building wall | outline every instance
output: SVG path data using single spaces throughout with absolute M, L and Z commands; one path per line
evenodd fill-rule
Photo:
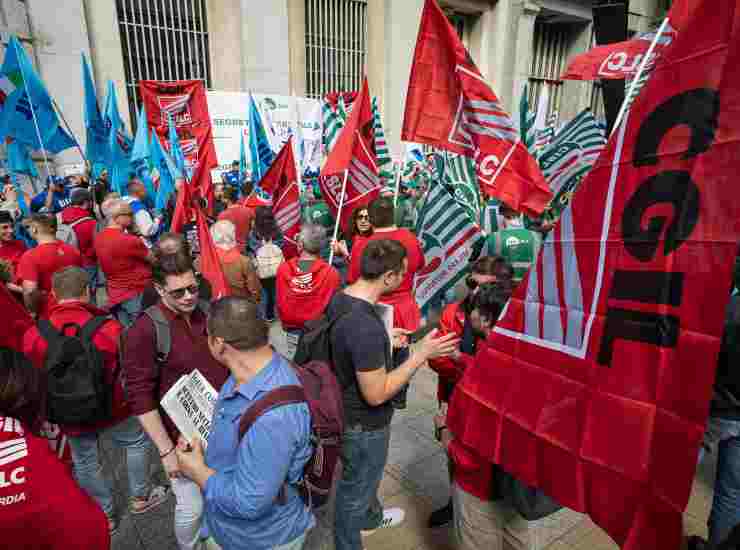
M 242 49 L 243 45 L 241 17 L 241 0 L 218 0 L 208 2 L 208 23 L 211 76 L 213 89 L 227 91 L 239 91 L 243 89 L 242 82 Z
M 242 89 L 262 93 L 290 95 L 291 91 L 290 80 L 290 54 L 289 49 L 290 37 L 288 19 L 288 0 L 241 0 L 242 72 Z

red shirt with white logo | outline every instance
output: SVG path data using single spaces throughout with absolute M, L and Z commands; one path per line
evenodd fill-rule
M 105 550 L 110 549 L 110 539 L 107 518 L 97 503 L 82 490 L 72 477 L 71 473 L 53 454 L 46 440 L 31 433 L 15 419 L 0 416 L 0 530 L 3 548 L 46 550 L 66 550 L 70 549 Z
M 279 265 L 276 278 L 277 310 L 283 326 L 287 329 L 303 329 L 306 322 L 318 318 L 322 315 L 333 295 L 339 288 L 341 281 L 340 277 L 335 269 L 322 260 L 315 259 L 307 269 L 302 270 L 300 258 L 294 258 Z

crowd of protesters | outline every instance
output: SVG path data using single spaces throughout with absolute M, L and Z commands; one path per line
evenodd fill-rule
M 314 448 L 310 408 L 300 401 L 266 411 L 244 435 L 239 430 L 240 417 L 272 389 L 301 384 L 290 362 L 303 336 L 322 318 L 330 322 L 331 363 L 342 393 L 344 428 L 341 444 L 341 469 L 335 483 L 334 543 L 337 550 L 360 550 L 374 531 L 401 525 L 406 512 L 399 508 L 384 509 L 377 495 L 387 460 L 394 410 L 406 408 L 406 390 L 418 369 L 431 368 L 438 374 L 439 413 L 434 417 L 435 435 L 447 452 L 451 485 L 451 501 L 429 517 L 430 529 L 452 524 L 461 549 L 531 548 L 542 519 L 560 512 L 557 503 L 479 457 L 446 428 L 445 413 L 456 384 L 475 361 L 476 346 L 489 334 L 514 289 L 537 254 L 546 227 L 525 227 L 519 214 L 501 204 L 497 225 L 481 248 L 472 251 L 464 282 L 424 318 L 413 295 L 414 276 L 426 267 L 423 247 L 412 230 L 417 197 L 425 191 L 409 185 L 399 207 L 388 193 L 354 210 L 346 232 L 334 242 L 328 238 L 334 223 L 325 204 L 308 192 L 301 229 L 291 254 L 269 206 L 254 200 L 254 188 L 228 174 L 216 190 L 216 204 L 211 206 L 210 233 L 230 294 L 213 302 L 210 283 L 200 275 L 198 231 L 166 232 L 172 212 L 154 212 L 144 184 L 133 177 L 124 196 L 106 192 L 104 178 L 91 187 L 83 177 L 51 178 L 47 189 L 33 197 L 25 216 L 12 186 L 6 186 L 0 208 L 0 267 L 7 290 L 37 322 L 23 336 L 22 350 L 0 349 L 0 528 L 11 547 L 108 549 L 124 514 L 146 514 L 174 497 L 174 533 L 180 549 L 257 549 L 300 550 L 315 522 L 314 512 L 297 491 Z M 105 367 L 105 385 L 111 388 L 110 414 L 94 423 L 58 425 L 70 444 L 71 471 L 40 435 L 49 411 L 45 368 L 76 338 L 84 344 L 76 354 L 90 354 Z M 711 545 L 725 539 L 740 519 L 738 469 L 740 384 L 728 365 L 735 360 L 739 308 L 733 299 L 722 349 L 718 397 L 713 408 L 710 434 L 719 441 L 720 465 L 710 528 Z M 218 392 L 209 440 L 186 442 L 159 402 L 179 379 L 196 369 Z M 125 452 L 129 499 L 126 511 L 115 508 L 110 480 L 103 474 L 98 444 L 104 435 Z M 278 320 L 287 342 L 286 357 L 270 346 L 269 327 Z M 162 486 L 152 481 L 152 455 L 155 451 L 170 483 Z M 382 306 L 393 306 L 393 329 L 385 325 Z

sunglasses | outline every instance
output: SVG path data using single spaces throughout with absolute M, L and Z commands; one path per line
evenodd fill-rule
M 369 214 L 361 214 L 357 216 L 358 221 L 359 220 L 369 220 Z
M 172 290 L 165 290 L 169 296 L 175 299 L 180 299 L 184 298 L 187 292 L 190 296 L 197 296 L 199 288 L 197 284 L 194 284 L 189 286 Z

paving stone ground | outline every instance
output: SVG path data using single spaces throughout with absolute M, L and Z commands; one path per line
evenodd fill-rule
M 422 370 L 415 377 L 408 395 L 408 408 L 394 415 L 388 463 L 380 490 L 380 496 L 386 506 L 402 506 L 406 511 L 406 521 L 397 528 L 380 531 L 365 539 L 365 550 L 451 550 L 455 548 L 450 528 L 428 529 L 426 523 L 430 513 L 447 502 L 449 495 L 446 460 L 443 450 L 433 438 L 432 417 L 436 409 L 436 375 L 428 370 Z M 177 550 L 173 529 L 174 497 L 153 512 L 134 516 L 124 513 L 119 531 L 113 541 L 113 550 Z M 566 510 L 549 523 L 537 550 L 610 550 L 618 548 L 606 534 L 585 516 Z M 713 464 L 701 465 L 698 470 L 688 508 L 684 515 L 685 533 L 706 536 L 706 524 L 712 496 Z M 104 473 L 114 479 L 117 510 L 126 510 L 127 494 L 126 475 L 123 455 L 103 441 Z M 305 550 L 333 550 L 331 504 L 326 511 L 317 514 L 317 526 L 309 535 Z M 276 323 L 271 332 L 272 342 L 278 350 L 284 349 L 284 335 Z M 158 460 L 153 460 L 152 474 L 164 484 L 165 478 Z

